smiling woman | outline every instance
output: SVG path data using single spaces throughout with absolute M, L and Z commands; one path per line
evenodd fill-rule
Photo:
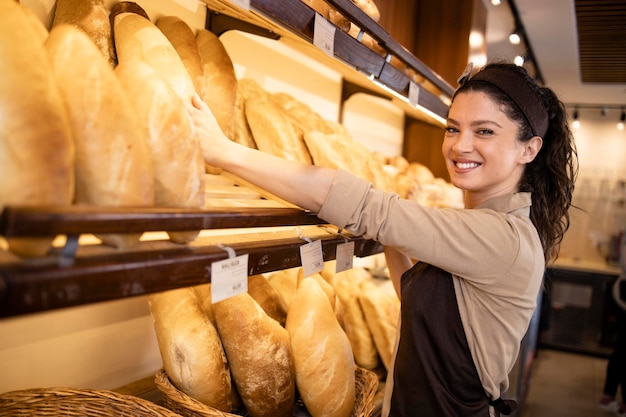
M 401 300 L 401 328 L 392 366 L 389 370 L 383 409 L 383 416 L 412 416 L 416 415 L 481 417 L 513 413 L 516 403 L 500 398 L 509 386 L 508 376 L 517 358 L 520 344 L 535 309 L 546 263 L 556 251 L 569 223 L 568 213 L 577 169 L 576 154 L 563 105 L 549 89 L 538 87 L 522 68 L 510 64 L 490 64 L 471 78 L 466 77 L 453 97 L 443 149 L 452 181 L 465 191 L 466 209 L 429 208 L 376 188 L 371 184 L 344 171 L 321 168 L 279 158 L 235 143 L 225 137 L 206 104 L 195 96 L 190 109 L 203 143 L 205 162 L 231 172 L 283 199 L 318 213 L 319 217 L 353 234 L 376 240 L 383 244 L 392 282 Z

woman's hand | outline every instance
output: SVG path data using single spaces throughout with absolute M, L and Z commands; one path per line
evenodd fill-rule
M 227 138 L 221 129 L 215 117 L 206 103 L 196 94 L 192 98 L 191 104 L 187 104 L 187 108 L 195 126 L 201 145 L 205 162 L 210 165 L 221 167 L 222 162 L 220 157 L 224 155 L 232 142 Z
M 195 95 L 187 106 L 198 134 L 203 152 L 205 163 L 225 170 L 277 196 L 298 206 L 317 212 L 320 208 L 333 182 L 335 171 L 330 169 L 318 167 L 288 160 L 241 145 L 227 138 L 220 128 L 212 112 L 199 96 Z

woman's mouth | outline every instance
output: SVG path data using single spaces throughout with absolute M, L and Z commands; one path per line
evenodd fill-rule
M 455 166 L 459 169 L 465 170 L 468 169 L 472 169 L 477 167 L 481 165 L 480 164 L 475 162 L 455 162 Z

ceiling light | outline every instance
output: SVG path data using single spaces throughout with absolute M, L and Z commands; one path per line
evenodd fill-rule
M 500 0 L 491 0 L 491 4 L 495 6 L 497 6 L 501 4 L 503 2 Z
M 624 110 L 624 108 L 622 108 L 621 111 L 620 121 L 617 125 L 617 129 L 621 131 L 622 130 L 624 130 L 624 124 L 626 120 L 626 113 Z
M 578 129 L 580 126 L 580 122 L 578 119 L 579 114 L 578 113 L 578 109 L 576 108 L 573 113 L 573 121 L 572 126 L 576 129 Z
M 523 66 L 523 65 L 525 62 L 525 57 L 520 55 L 516 55 L 513 61 L 517 66 Z
M 518 32 L 517 31 L 512 33 L 509 36 L 509 42 L 514 45 L 519 45 L 521 42 L 521 38 Z

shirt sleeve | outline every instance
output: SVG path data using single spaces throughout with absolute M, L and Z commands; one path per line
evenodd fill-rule
M 532 226 L 529 219 L 523 219 L 490 209 L 456 209 L 424 207 L 415 201 L 401 199 L 398 195 L 374 189 L 369 183 L 344 171 L 338 171 L 333 185 L 319 213 L 319 217 L 353 234 L 378 241 L 384 245 L 394 247 L 411 258 L 429 263 L 461 277 L 472 280 L 480 279 L 483 283 L 498 279 L 519 259 L 521 239 L 533 239 L 533 232 L 527 228 Z

